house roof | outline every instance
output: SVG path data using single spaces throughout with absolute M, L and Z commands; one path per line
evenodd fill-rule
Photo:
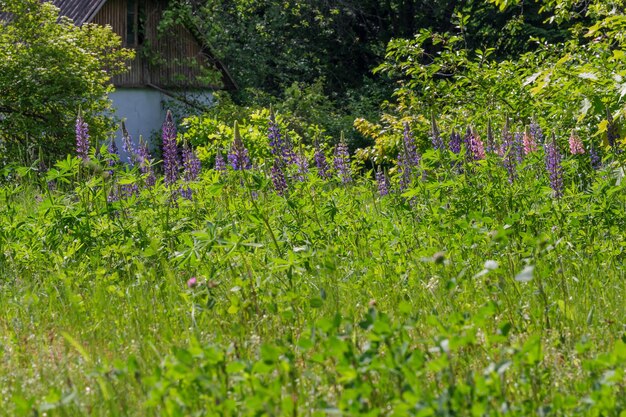
M 50 2 L 60 9 L 60 15 L 67 16 L 78 26 L 89 23 L 108 0 L 41 0 Z M 226 88 L 236 90 L 238 86 L 225 66 L 210 50 L 211 48 L 199 38 L 196 28 L 188 28 L 196 40 L 202 45 L 204 54 L 209 61 L 214 64 L 223 75 Z M 6 13 L 0 12 L 0 23 L 4 20 L 10 20 L 10 16 Z
M 60 14 L 71 18 L 75 24 L 79 26 L 90 21 L 104 4 L 108 0 L 52 0 L 52 3 L 60 9 Z

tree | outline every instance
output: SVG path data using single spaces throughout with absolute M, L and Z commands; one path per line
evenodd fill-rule
M 106 95 L 111 89 L 111 77 L 125 70 L 125 62 L 132 58 L 132 51 L 121 48 L 121 39 L 108 27 L 87 24 L 81 27 L 75 26 L 69 19 L 59 16 L 59 10 L 50 3 L 37 0 L 0 0 L 0 8 L 5 21 L 0 27 L 0 138 L 10 153 L 29 151 L 26 155 L 33 155 L 40 147 L 47 158 L 52 159 L 71 150 L 74 143 L 74 125 L 79 109 L 88 123 L 93 137 L 104 134 L 112 127 L 112 119 L 107 115 L 111 105 Z

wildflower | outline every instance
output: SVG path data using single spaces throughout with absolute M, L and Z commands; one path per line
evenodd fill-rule
M 553 196 L 557 198 L 561 197 L 563 193 L 563 170 L 561 164 L 561 156 L 557 148 L 555 136 L 553 132 L 551 142 L 546 145 L 546 156 L 545 158 L 546 168 L 549 174 L 551 188 L 553 189 Z
M 107 147 L 107 151 L 109 155 L 108 162 L 108 166 L 111 168 L 115 167 L 116 161 L 119 157 L 118 150 L 114 137 L 111 137 L 110 141 Z M 113 175 L 114 171 L 112 169 L 108 171 L 109 175 Z
M 316 139 L 315 146 L 315 151 L 314 158 L 317 169 L 318 174 L 322 179 L 327 180 L 331 178 L 330 169 L 325 155 L 321 149 L 318 141 Z
M 195 277 L 191 277 L 187 282 L 187 287 L 191 289 L 196 287 L 198 284 L 197 278 Z
M 270 114 L 268 132 L 268 137 L 272 155 L 283 157 L 286 163 L 292 163 L 294 157 L 291 143 L 287 134 L 283 137 L 280 131 L 280 128 L 276 120 L 275 114 L 271 108 L 270 110 Z
M 540 126 L 539 125 L 533 117 L 530 124 L 529 129 L 530 134 L 535 141 L 536 143 L 543 144 L 544 140 L 544 136 Z
M 408 123 L 404 123 L 404 128 L 402 148 L 398 156 L 398 170 L 400 174 L 400 190 L 403 191 L 411 184 L 414 174 L 414 172 L 419 165 L 420 157 L 417 151 L 415 143 L 412 137 Z
M 514 155 L 517 160 L 517 163 L 520 164 L 523 162 L 525 153 L 524 152 L 524 144 L 523 140 L 524 136 L 522 132 L 518 131 L 516 131 L 514 135 L 513 146 L 514 151 Z
M 180 167 L 180 163 L 178 151 L 178 147 L 176 141 L 176 129 L 171 112 L 168 110 L 165 121 L 162 127 L 163 153 L 164 174 L 165 184 L 168 185 L 172 185 L 177 181 Z
M 283 168 L 283 163 L 277 158 L 275 158 L 271 170 L 271 177 L 274 188 L 278 195 L 283 196 L 287 191 L 288 187 L 285 176 Z
M 334 158 L 333 163 L 335 169 L 344 184 L 350 183 L 352 179 L 350 171 L 350 157 L 348 149 L 342 131 L 340 143 L 336 146 Z
M 378 188 L 378 191 L 380 196 L 384 196 L 388 194 L 389 192 L 389 180 L 383 171 L 382 171 L 380 165 L 376 173 L 376 180 Z
M 477 134 L 472 128 L 468 127 L 468 133 L 467 140 L 469 153 L 473 160 L 480 160 L 485 159 L 485 152 L 483 143 L 480 138 Z
M 129 133 L 126 128 L 124 120 L 121 122 L 122 138 L 123 136 L 122 147 L 123 151 L 125 152 L 128 158 L 128 163 L 133 167 L 137 161 L 136 150 L 133 145 L 131 137 Z
M 459 134 L 458 134 L 453 130 L 450 137 L 449 148 L 454 154 L 459 154 L 461 150 L 461 138 Z
M 573 155 L 580 154 L 584 154 L 585 152 L 582 141 L 581 141 L 580 137 L 576 134 L 574 130 L 573 129 L 569 138 L 569 145 L 570 153 Z
M 226 170 L 226 166 L 225 161 L 220 150 L 219 149 L 216 155 L 215 162 L 214 170 L 220 172 L 225 172 Z
M 436 123 L 436 122 L 434 114 L 433 112 L 431 115 L 431 129 L 430 133 L 431 137 L 431 141 L 435 150 L 442 150 L 442 152 L 445 148 L 444 143 Z
M 596 170 L 600 169 L 601 167 L 602 162 L 600 156 L 599 156 L 597 151 L 593 145 L 593 143 L 590 148 L 589 154 L 590 158 L 590 162 L 593 169 Z
M 297 172 L 295 178 L 298 182 L 304 182 L 309 171 L 309 162 L 306 156 L 302 150 L 293 158 L 297 168 Z
M 248 151 L 245 147 L 242 139 L 240 134 L 237 122 L 235 122 L 234 127 L 234 138 L 228 158 L 229 162 L 234 170 L 246 170 L 251 168 L 251 165 Z
M 196 181 L 200 173 L 201 167 L 201 163 L 194 151 L 185 141 L 183 148 L 183 158 L 184 180 L 187 182 Z
M 143 140 L 141 135 L 139 139 L 139 144 L 136 153 L 136 160 L 139 165 L 140 172 L 144 177 L 145 184 L 147 187 L 151 187 L 155 185 L 156 181 L 156 177 L 152 168 L 152 162 L 151 160 L 147 142 Z
M 508 127 L 508 121 L 504 127 L 502 131 L 502 142 L 500 154 L 503 159 L 503 164 L 507 171 L 509 183 L 513 183 L 517 178 L 517 173 L 516 168 L 517 164 L 516 151 L 513 135 L 509 132 Z
M 83 120 L 82 113 L 79 112 L 76 122 L 76 134 L 77 156 L 84 161 L 89 161 L 88 153 L 90 145 L 88 129 L 88 124 Z
M 527 126 L 523 135 L 523 140 L 522 138 L 523 146 L 523 151 L 524 155 L 529 155 L 529 154 L 537 151 L 537 144 L 532 134 L 531 135 L 530 127 Z

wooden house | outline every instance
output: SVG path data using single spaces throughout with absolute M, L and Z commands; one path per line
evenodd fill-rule
M 110 26 L 122 39 L 124 47 L 136 49 L 136 57 L 129 65 L 129 71 L 112 79 L 116 90 L 110 96 L 118 118 L 126 120 L 126 127 L 135 140 L 141 135 L 147 138 L 161 127 L 168 107 L 208 105 L 212 102 L 212 91 L 219 89 L 236 89 L 235 83 L 224 66 L 210 52 L 206 45 L 201 42 L 194 29 L 180 24 L 171 27 L 165 32 L 159 26 L 168 0 L 48 0 L 60 9 L 60 14 L 69 17 L 78 26 L 88 23 Z

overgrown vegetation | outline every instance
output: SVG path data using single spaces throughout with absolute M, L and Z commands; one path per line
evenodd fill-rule
M 162 128 L 162 162 L 151 157 L 146 143 L 124 138 L 125 159 L 121 161 L 114 142 L 101 142 L 81 113 L 75 124 L 77 150 L 46 171 L 36 160 L 32 165 L 8 164 L 0 171 L 0 415 L 97 416 L 283 415 L 496 416 L 624 416 L 626 412 L 626 283 L 624 272 L 626 205 L 622 119 L 623 3 L 543 1 L 541 11 L 572 30 L 565 45 L 540 42 L 533 53 L 522 47 L 515 56 L 470 43 L 473 19 L 460 16 L 458 32 L 422 30 L 412 38 L 392 40 L 376 72 L 396 84 L 393 97 L 382 97 L 381 111 L 356 119 L 355 128 L 374 143 L 351 154 L 341 127 L 344 115 L 329 99 L 323 83 L 292 84 L 284 93 L 267 91 L 244 105 L 224 96 L 210 113 L 184 120 L 180 134 L 170 112 Z M 245 14 L 263 5 L 248 1 L 235 9 L 243 22 L 257 17 Z M 493 5 L 511 13 L 528 2 L 493 0 Z M 268 107 L 265 93 L 283 100 Z M 268 1 L 266 10 L 281 11 Z
M 113 125 L 107 113 L 110 104 L 106 94 L 112 89 L 110 82 L 112 76 L 126 69 L 125 62 L 133 52 L 121 48 L 121 40 L 110 28 L 94 25 L 85 25 L 79 28 L 66 18 L 59 21 L 58 9 L 48 3 L 35 0 L 1 0 L 0 9 L 4 14 L 0 17 L 0 148 L 3 154 L 0 158 L 0 164 L 9 160 L 31 161 L 40 157 L 52 162 L 72 149 L 74 124 L 77 112 L 80 108 L 97 136 L 105 136 Z

